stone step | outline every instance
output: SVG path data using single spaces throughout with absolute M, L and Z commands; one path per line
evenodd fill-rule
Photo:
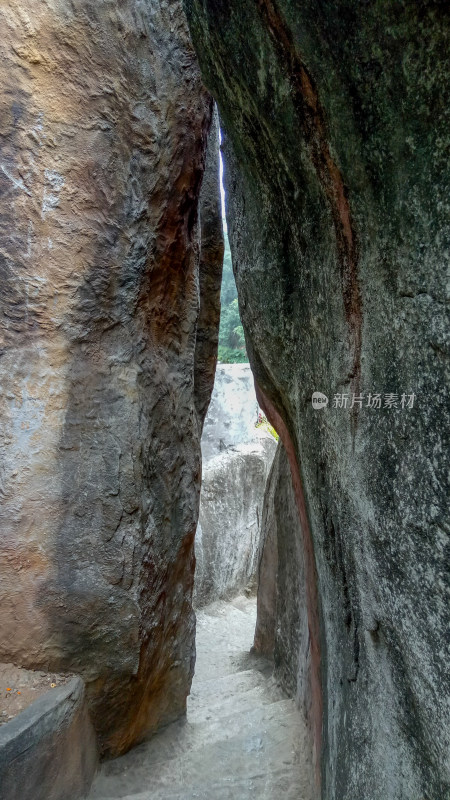
M 147 741 L 137 746 L 121 757 L 105 763 L 102 768 L 101 778 L 118 775 L 123 771 L 137 772 L 157 763 L 177 758 L 211 743 L 223 741 L 241 734 L 251 737 L 257 732 L 265 733 L 274 726 L 283 727 L 286 733 L 298 722 L 298 713 L 293 700 L 286 699 L 277 703 L 270 704 L 245 713 L 233 714 L 227 718 L 192 724 L 184 719 L 171 724 Z
M 102 774 L 98 777 L 91 796 L 92 800 L 105 800 L 115 798 L 124 798 L 133 793 L 142 798 L 166 797 L 183 790 L 188 797 L 190 792 L 212 792 L 216 783 L 221 792 L 237 791 L 236 784 L 250 786 L 256 781 L 262 786 L 271 783 L 276 776 L 278 784 L 283 782 L 282 776 L 289 772 L 289 777 L 297 786 L 301 784 L 300 766 L 301 753 L 304 749 L 304 733 L 299 712 L 293 710 L 293 701 L 281 701 L 279 709 L 274 713 L 265 713 L 265 709 L 257 709 L 250 723 L 243 714 L 231 724 L 232 735 L 212 740 L 210 726 L 197 726 L 197 732 L 191 729 L 185 742 L 188 746 L 180 746 L 180 741 L 172 741 L 172 757 L 168 758 L 167 748 L 160 750 L 159 755 L 166 758 L 157 761 L 158 753 L 154 748 L 152 759 L 148 748 L 136 748 L 127 755 L 104 767 Z M 239 800 L 240 794 L 228 795 Z M 268 709 L 275 709 L 278 704 L 271 704 Z M 193 746 L 195 741 L 195 733 L 197 733 L 197 746 Z M 146 786 L 151 786 L 151 794 L 147 792 Z M 217 794 L 211 793 L 209 798 L 215 798 Z M 272 797 L 282 796 L 275 792 Z
M 219 652 L 215 652 L 201 658 L 197 657 L 195 672 L 194 684 L 201 685 L 206 681 L 217 680 L 245 671 L 250 670 L 260 671 L 267 677 L 273 672 L 273 664 L 263 657 L 258 657 L 250 654 L 249 649 L 245 649 L 228 645 L 224 653 L 225 644 L 221 643 Z
M 307 779 L 302 778 L 297 769 L 286 768 L 259 775 L 250 779 L 237 776 L 226 778 L 219 781 L 212 781 L 203 788 L 192 788 L 186 787 L 177 791 L 170 791 L 165 788 L 153 787 L 138 793 L 129 794 L 121 797 L 121 800 L 311 800 L 311 790 Z M 105 797 L 101 800 L 113 800 L 112 796 Z
M 249 654 L 255 622 L 255 602 L 240 598 L 232 603 L 218 602 L 199 612 L 197 626 L 197 664 L 186 718 L 170 725 L 151 739 L 134 748 L 127 754 L 103 765 L 89 796 L 90 800 L 256 800 L 310 800 L 313 795 L 309 782 L 312 774 L 306 728 L 293 700 L 286 699 L 270 674 L 273 666 L 266 660 Z
M 217 601 L 206 608 L 196 612 L 197 620 L 198 641 L 202 640 L 211 644 L 207 647 L 197 647 L 196 671 L 195 680 L 200 683 L 213 677 L 220 677 L 240 671 L 240 662 L 247 657 L 253 639 L 255 626 L 255 599 L 237 598 L 233 602 Z
M 265 685 L 267 679 L 264 674 L 253 669 L 248 669 L 243 671 L 219 677 L 210 678 L 201 682 L 194 681 L 190 696 L 188 698 L 188 717 L 190 706 L 194 706 L 199 700 L 203 702 L 208 698 L 216 696 L 225 699 L 231 696 L 234 696 L 259 686 Z
M 260 685 L 246 691 L 239 692 L 235 695 L 231 694 L 226 697 L 222 697 L 218 694 L 214 696 L 209 695 L 205 698 L 198 696 L 195 702 L 188 704 L 188 722 L 195 723 L 232 716 L 232 714 L 243 713 L 262 706 L 278 702 L 285 697 L 282 692 L 275 683 L 269 684 Z
M 226 651 L 216 652 L 207 655 L 203 654 L 202 659 L 197 655 L 193 688 L 200 686 L 209 681 L 216 680 L 250 670 L 260 672 L 266 677 L 270 677 L 273 673 L 274 664 L 265 657 L 250 652 L 250 649 L 234 648 L 228 643 L 228 646 L 221 644 L 222 648 L 226 646 Z

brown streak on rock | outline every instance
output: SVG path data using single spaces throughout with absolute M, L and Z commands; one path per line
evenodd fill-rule
M 179 702 L 173 701 L 178 689 L 183 694 L 183 676 L 171 653 L 165 653 L 165 657 L 152 666 L 151 676 L 146 653 L 149 647 L 148 641 L 144 640 L 141 646 L 141 654 L 139 671 L 135 677 L 130 677 L 127 684 L 122 681 L 116 681 L 113 685 L 104 680 L 103 687 L 98 684 L 89 688 L 91 695 L 99 695 L 101 688 L 109 694 L 127 692 L 134 697 L 134 704 L 130 704 L 130 709 L 126 724 L 112 731 L 108 741 L 108 757 L 115 757 L 125 752 L 160 728 L 180 717 Z M 184 601 L 183 617 L 192 616 L 192 627 L 194 624 L 191 607 L 193 584 L 194 531 L 190 531 L 183 540 L 176 563 L 169 565 L 168 574 L 162 586 L 169 587 L 172 581 L 183 587 Z M 178 615 L 172 616 L 168 597 L 163 588 L 162 595 L 164 607 L 163 624 L 154 629 L 151 637 L 162 639 L 180 636 Z M 180 673 L 179 681 L 173 679 L 178 669 Z M 185 630 L 184 635 L 189 635 Z
M 0 652 L 6 661 L 80 674 L 85 680 L 100 752 L 116 754 L 184 711 L 193 669 L 194 621 L 190 604 L 193 563 L 185 536 L 193 536 L 197 517 L 200 476 L 199 426 L 196 418 L 194 368 L 198 306 L 198 238 L 197 209 L 212 102 L 202 83 L 179 1 L 161 0 L 149 14 L 132 0 L 119 4 L 61 3 L 51 10 L 37 0 L 7 0 L 1 7 L 3 81 L 0 120 L 1 150 L 0 191 L 6 198 L 0 215 L 1 367 L 0 418 L 6 434 L 0 483 L 0 539 L 21 556 L 14 563 L 0 557 Z
M 187 343 L 183 339 L 183 322 L 187 300 L 194 297 L 198 292 L 197 280 L 198 256 L 195 246 L 196 242 L 193 232 L 197 223 L 199 198 L 205 166 L 206 144 L 212 116 L 212 100 L 204 90 L 205 103 L 209 104 L 209 114 L 199 121 L 197 136 L 191 138 L 191 148 L 184 142 L 186 149 L 182 171 L 175 183 L 157 232 L 157 243 L 148 272 L 140 293 L 140 303 L 145 312 L 144 324 L 149 334 L 150 343 L 173 349 L 175 342 L 180 348 Z
M 359 391 L 361 367 L 360 361 L 361 355 L 362 303 L 358 274 L 359 249 L 346 190 L 342 175 L 331 154 L 327 134 L 324 113 L 321 107 L 316 87 L 297 50 L 290 30 L 282 18 L 274 0 L 256 0 L 259 11 L 270 34 L 280 65 L 288 77 L 292 88 L 294 105 L 297 110 L 301 129 L 309 147 L 317 176 L 329 202 L 335 230 L 342 286 L 343 301 L 349 332 L 349 337 L 352 354 L 352 366 L 350 376 L 355 394 Z
M 307 513 L 302 481 L 295 446 L 287 426 L 279 412 L 255 381 L 255 385 L 258 402 L 270 422 L 277 431 L 283 443 L 289 460 L 294 492 L 302 530 L 305 556 L 306 598 L 311 651 L 311 694 L 312 702 L 310 722 L 313 736 L 315 761 L 315 774 L 317 785 L 320 785 L 320 763 L 322 732 L 323 702 L 321 680 L 321 661 L 319 607 L 317 580 L 317 575 L 313 542 Z

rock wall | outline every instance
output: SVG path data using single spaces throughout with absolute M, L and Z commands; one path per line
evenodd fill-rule
M 215 380 L 219 337 L 220 313 L 221 306 L 220 299 L 224 250 L 224 241 L 220 192 L 219 149 L 219 118 L 215 107 L 208 142 L 205 171 L 201 189 L 199 213 L 200 221 L 200 250 L 199 273 L 200 304 L 196 335 L 195 364 L 194 381 L 196 406 L 199 419 L 203 425 L 208 408 Z
M 303 535 L 311 667 L 311 723 L 323 799 L 428 800 L 450 796 L 448 651 L 445 647 L 449 596 L 445 441 L 449 421 L 446 397 L 445 228 L 448 200 L 445 142 L 448 129 L 448 13 L 442 2 L 383 2 L 371 4 L 349 0 L 258 0 L 252 1 L 184 0 L 205 83 L 217 99 L 225 139 L 227 212 L 240 309 L 261 403 L 283 439 L 290 464 Z M 313 392 L 325 392 L 330 403 L 320 411 L 312 407 Z
M 194 617 L 191 607 L 194 535 L 197 522 L 200 478 L 200 432 L 208 388 L 193 392 L 205 355 L 197 349 L 196 330 L 199 306 L 207 319 L 208 269 L 219 275 L 222 249 L 216 232 L 214 249 L 206 233 L 199 247 L 197 210 L 212 103 L 202 84 L 180 2 L 57 0 L 51 2 L 8 0 L 1 4 L 0 185 L 2 204 L 0 219 L 1 330 L 0 343 L 1 464 L 0 479 L 0 658 L 23 666 L 81 673 L 86 683 L 91 712 L 103 753 L 116 754 L 184 711 L 194 662 Z M 221 224 L 214 220 L 220 201 L 202 201 L 202 232 Z M 199 299 L 199 251 L 202 262 Z
M 256 574 L 261 544 L 261 516 L 265 485 L 276 448 L 275 439 L 262 429 L 254 427 L 259 415 L 251 368 L 248 364 L 218 364 L 211 401 L 205 421 L 201 443 L 203 462 L 199 521 L 195 542 L 196 564 L 194 590 L 194 603 L 197 608 L 217 599 L 231 597 L 255 584 Z
M 282 443 L 279 443 L 266 484 L 264 495 L 261 522 L 260 550 L 259 554 L 257 580 L 257 618 L 254 637 L 253 650 L 273 660 L 274 654 L 275 640 L 277 625 L 277 607 L 278 593 L 277 589 L 278 569 L 278 553 L 277 520 L 275 515 L 274 502 L 278 486 L 280 455 Z
M 279 442 L 265 490 L 262 514 L 261 535 L 261 550 L 258 573 L 257 617 L 254 642 L 254 651 L 273 657 L 276 677 L 290 696 L 295 697 L 299 706 L 305 712 L 307 719 L 311 717 L 310 647 L 307 612 L 305 597 L 305 564 L 303 544 L 303 534 L 298 513 L 288 458 L 283 445 Z

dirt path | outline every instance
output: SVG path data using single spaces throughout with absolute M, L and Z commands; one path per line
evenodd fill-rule
M 147 742 L 135 748 L 124 756 L 104 765 L 89 796 L 91 800 L 241 800 L 311 800 L 310 763 L 305 726 L 293 700 L 286 699 L 271 677 L 271 667 L 267 661 L 249 655 L 255 627 L 256 605 L 254 598 L 239 597 L 232 602 L 217 602 L 197 613 L 197 655 L 196 672 L 188 704 L 187 719 L 173 724 Z

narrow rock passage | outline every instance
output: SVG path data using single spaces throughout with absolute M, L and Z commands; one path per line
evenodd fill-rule
M 254 598 L 240 597 L 231 602 L 216 602 L 197 613 L 197 652 L 196 671 L 188 703 L 187 718 L 169 726 L 157 736 L 135 748 L 124 756 L 104 765 L 89 796 L 91 800 L 204 800 L 276 800 L 308 800 L 312 797 L 311 770 L 305 725 L 293 701 L 285 697 L 271 676 L 271 665 L 266 660 L 249 655 L 255 627 L 256 603 Z

